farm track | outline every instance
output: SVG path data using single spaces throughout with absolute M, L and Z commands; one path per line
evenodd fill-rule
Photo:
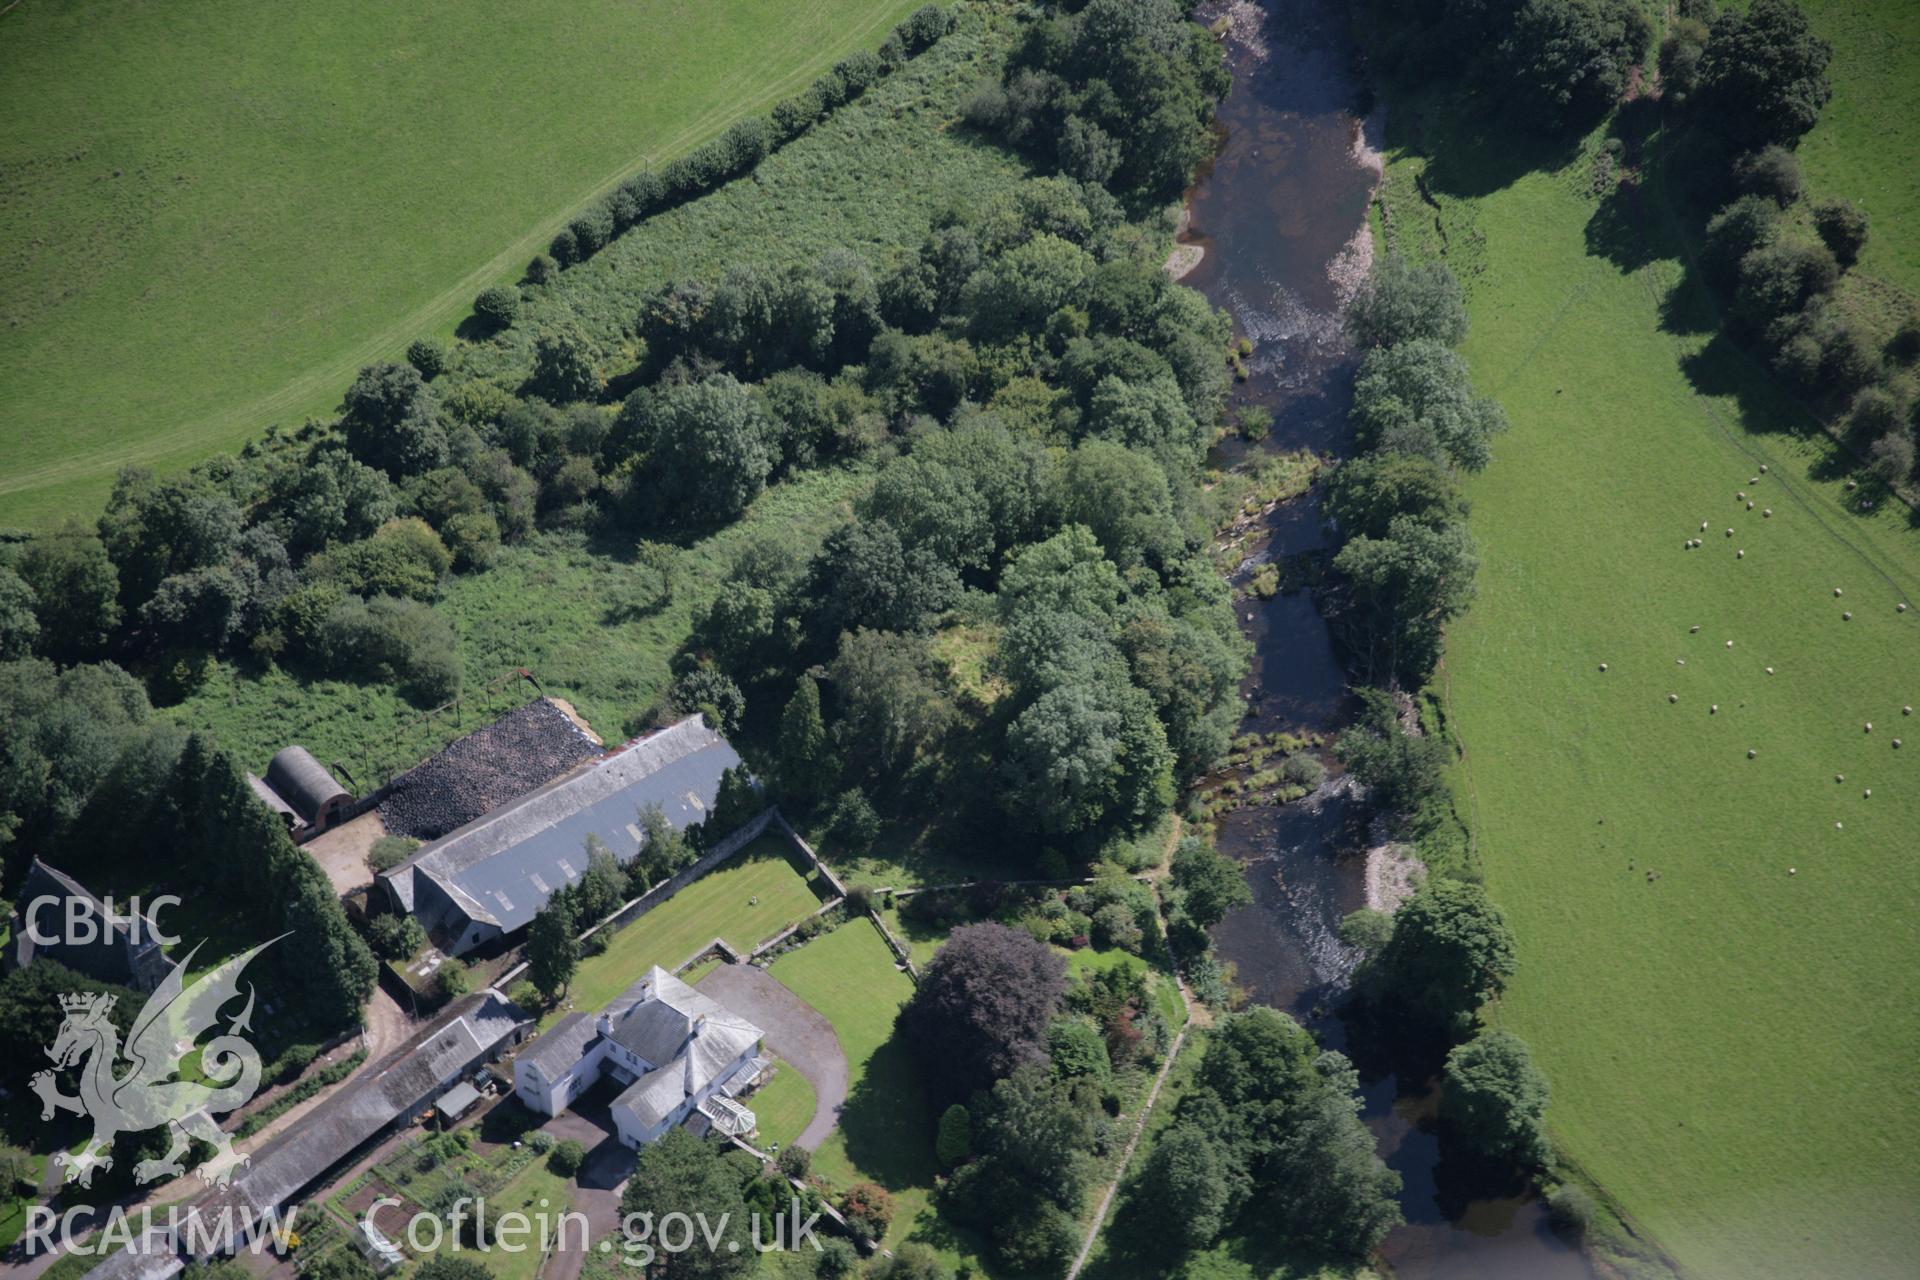
M 516 241 L 410 312 L 267 396 L 173 428 L 149 432 L 144 439 L 114 449 L 78 452 L 58 461 L 0 475 L 0 495 L 22 492 L 131 465 L 145 465 L 188 450 L 215 451 L 246 433 L 308 413 L 325 413 L 359 368 L 400 350 L 411 338 L 447 327 L 486 285 L 498 281 L 545 247 L 555 233 L 583 208 L 647 166 L 683 156 L 747 115 L 762 111 L 852 51 L 865 47 L 870 37 L 886 26 L 895 5 L 878 0 L 837 44 L 726 110 L 708 113 L 587 188 Z M 756 68 L 744 68 L 726 81 L 729 90 L 752 82 Z M 824 0 L 810 0 L 803 12 L 818 14 Z

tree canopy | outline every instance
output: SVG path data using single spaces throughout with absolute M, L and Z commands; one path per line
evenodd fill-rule
M 1383 948 L 1368 960 L 1368 981 L 1380 995 L 1418 1019 L 1450 1032 L 1470 1027 L 1481 1005 L 1500 994 L 1516 966 L 1514 941 L 1502 915 L 1480 886 L 1432 876 L 1395 912 L 1393 932 Z
M 1447 1059 L 1442 1097 L 1442 1115 L 1471 1147 L 1486 1155 L 1531 1166 L 1543 1163 L 1549 1155 L 1543 1116 L 1551 1096 L 1547 1080 L 1533 1064 L 1525 1041 L 1505 1031 L 1488 1031 L 1452 1050 Z
M 958 1101 L 1006 1076 L 1022 1065 L 1042 1061 L 1049 1025 L 1065 993 L 1064 960 L 1028 933 L 991 922 L 958 927 L 936 954 L 900 1017 L 900 1030 L 937 1097 Z
M 1833 54 L 1830 44 L 1814 35 L 1804 11 L 1792 0 L 1755 0 L 1743 11 L 1729 5 L 1714 19 L 1698 70 L 1697 106 L 1711 125 L 1738 146 L 1755 147 L 1775 143 L 1791 146 L 1813 126 L 1833 93 L 1825 72 Z

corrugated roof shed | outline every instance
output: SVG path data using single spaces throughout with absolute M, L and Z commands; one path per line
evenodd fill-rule
M 298 811 L 260 778 L 252 773 L 246 773 L 246 781 L 257 798 L 273 812 L 280 816 L 291 831 L 309 825 Z
M 643 842 L 638 816 L 644 805 L 657 804 L 677 830 L 703 821 L 715 801 L 723 773 L 741 763 L 731 746 L 696 715 L 610 754 L 486 814 L 422 848 L 386 876 L 403 906 L 411 910 L 414 873 L 426 873 L 448 888 L 474 918 L 492 921 L 508 933 L 528 923 L 554 891 L 585 873 L 587 836 L 597 836 L 622 863 L 633 858 Z
M 435 1105 L 443 1120 L 456 1120 L 463 1116 L 480 1101 L 480 1094 L 473 1084 L 463 1080 L 440 1096 Z
M 350 797 L 350 793 L 302 746 L 292 745 L 277 753 L 270 762 L 265 778 L 266 783 L 310 824 L 316 823 L 327 803 L 342 797 Z

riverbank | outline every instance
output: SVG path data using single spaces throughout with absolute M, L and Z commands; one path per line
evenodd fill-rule
M 1600 136 L 1557 156 L 1430 98 L 1395 96 L 1381 232 L 1395 249 L 1445 259 L 1467 284 L 1474 329 L 1465 348 L 1482 390 L 1500 398 L 1513 424 L 1491 468 L 1468 486 L 1482 562 L 1476 606 L 1453 630 L 1439 686 L 1462 757 L 1453 779 L 1488 886 L 1518 938 L 1520 971 L 1495 1015 L 1525 1038 L 1555 1087 L 1549 1122 L 1557 1142 L 1687 1271 L 1704 1277 L 1901 1276 L 1920 1247 L 1920 1181 L 1907 1154 L 1920 1135 L 1920 1111 L 1907 1091 L 1920 999 L 1907 923 L 1920 905 L 1920 873 L 1909 854 L 1920 819 L 1920 757 L 1890 747 L 1902 706 L 1915 701 L 1914 614 L 1894 607 L 1920 595 L 1920 545 L 1892 510 L 1863 511 L 1839 478 L 1832 451 L 1759 367 L 1715 335 L 1702 299 L 1686 290 L 1657 181 L 1647 182 L 1625 228 L 1605 222 L 1595 175 Z M 1738 530 L 1731 544 L 1684 550 L 1703 519 Z M 1758 521 L 1735 496 L 1758 477 L 1775 516 Z
M 1260 445 L 1224 442 L 1215 459 L 1223 465 L 1266 450 L 1340 456 L 1352 446 L 1347 417 L 1356 360 L 1343 334 L 1342 309 L 1373 260 L 1366 212 L 1384 165 L 1379 149 L 1386 116 L 1353 82 L 1343 14 L 1328 0 L 1273 0 L 1259 46 L 1228 36 L 1236 87 L 1219 112 L 1224 146 L 1192 191 L 1190 240 L 1208 251 L 1186 282 L 1229 311 L 1254 347 L 1236 402 L 1271 411 L 1272 434 Z M 1358 957 L 1337 935 L 1341 918 L 1369 903 L 1369 862 L 1374 863 L 1374 901 L 1384 905 L 1408 886 L 1416 868 L 1385 850 L 1327 747 L 1355 714 L 1349 676 L 1308 585 L 1332 549 L 1312 492 L 1264 513 L 1254 534 L 1235 546 L 1235 585 L 1252 587 L 1268 565 L 1281 567 L 1276 589 L 1237 596 L 1235 609 L 1256 656 L 1242 691 L 1247 709 L 1240 739 L 1294 752 L 1310 741 L 1334 777 L 1294 803 L 1230 806 L 1217 820 L 1217 845 L 1242 862 L 1255 902 L 1215 927 L 1215 947 L 1256 1001 L 1290 1012 L 1335 1048 L 1346 1043 L 1337 1012 Z M 1525 1187 L 1484 1186 L 1441 1157 L 1430 1081 L 1387 1073 L 1364 1080 L 1364 1114 L 1383 1159 L 1402 1177 L 1404 1226 L 1392 1231 L 1380 1251 L 1401 1280 L 1593 1280 L 1586 1257 L 1551 1233 L 1543 1204 Z M 1252 1263 L 1259 1242 L 1235 1236 L 1214 1252 L 1223 1268 Z

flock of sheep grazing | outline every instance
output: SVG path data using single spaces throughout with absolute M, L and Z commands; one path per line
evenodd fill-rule
M 1745 488 L 1736 492 L 1735 501 L 1744 504 L 1744 510 L 1753 511 L 1758 503 Z M 1684 550 L 1697 550 L 1705 544 L 1702 537 L 1688 537 L 1684 543 Z M 1757 488 L 1769 467 L 1761 464 L 1759 472 L 1748 481 L 1749 488 Z M 1670 705 L 1677 705 L 1681 698 L 1677 692 L 1669 692 L 1666 697 Z M 1904 613 L 1909 609 L 1906 601 L 1897 601 L 1894 606 L 1897 613 Z M 1770 519 L 1773 515 L 1772 507 L 1764 507 L 1759 510 L 1763 518 Z M 1853 611 L 1843 609 L 1841 615 L 1842 622 L 1851 622 Z M 1725 538 L 1734 539 L 1737 530 L 1729 525 L 1724 532 Z M 1914 713 L 1911 704 L 1901 707 L 1901 716 L 1910 716 Z M 1896 750 L 1902 748 L 1902 738 L 1892 737 L 1891 746 Z M 1708 714 L 1717 715 L 1721 707 L 1717 703 L 1709 705 Z M 1832 593 L 1835 599 L 1843 598 L 1843 588 L 1835 586 Z M 1758 750 L 1749 747 L 1746 753 L 1748 760 L 1757 758 Z M 1874 732 L 1874 724 L 1867 720 L 1862 731 L 1869 734 Z M 1699 527 L 1702 534 L 1709 530 L 1710 522 L 1702 519 Z M 1735 548 L 1736 559 L 1744 559 L 1745 548 Z M 1689 627 L 1689 634 L 1698 634 L 1701 628 L 1697 623 Z M 1844 774 L 1836 773 L 1834 782 L 1842 784 L 1846 781 Z M 1768 677 L 1776 674 L 1773 666 L 1762 668 Z M 1873 793 L 1870 787 L 1863 790 L 1863 799 L 1870 799 Z M 1601 662 L 1598 668 L 1601 673 L 1609 671 L 1609 664 Z M 1729 650 L 1735 647 L 1734 639 L 1726 639 L 1725 645 Z M 1686 658 L 1676 658 L 1676 665 L 1686 667 Z M 1834 823 L 1835 830 L 1845 829 L 1842 820 Z M 1789 867 L 1788 875 L 1797 875 L 1797 867 Z

